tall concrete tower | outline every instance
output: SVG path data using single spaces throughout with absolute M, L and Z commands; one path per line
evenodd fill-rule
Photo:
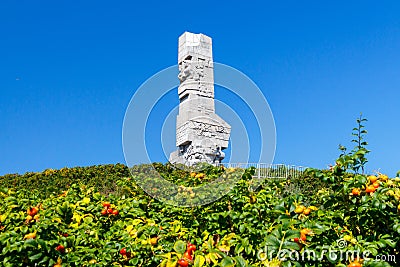
M 186 32 L 179 37 L 178 59 L 180 84 L 178 91 L 180 101 L 179 108 L 179 112 L 176 123 L 176 143 L 178 150 L 170 154 L 170 163 L 180 163 L 188 165 L 192 165 L 202 162 L 212 163 L 211 164 L 220 162 L 225 156 L 223 150 L 228 147 L 231 126 L 222 119 L 215 113 L 214 94 L 214 79 L 212 49 L 212 41 L 210 37 L 202 34 L 195 34 Z

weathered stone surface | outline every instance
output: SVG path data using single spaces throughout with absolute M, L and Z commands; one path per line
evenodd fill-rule
M 178 59 L 180 84 L 178 91 L 180 101 L 179 110 L 176 123 L 176 144 L 179 149 L 171 154 L 169 161 L 172 163 L 182 163 L 187 165 L 191 165 L 202 162 L 213 163 L 220 162 L 226 155 L 221 151 L 228 147 L 230 133 L 231 129 L 230 125 L 223 120 L 215 113 L 214 94 L 214 80 L 212 50 L 212 41 L 210 37 L 202 34 L 196 34 L 185 32 L 179 39 Z

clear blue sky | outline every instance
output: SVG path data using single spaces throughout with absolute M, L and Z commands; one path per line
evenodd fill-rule
M 400 1 L 178 1 L 19 1 L 3 0 L 0 5 L 0 174 L 43 170 L 47 168 L 55 168 L 124 162 L 121 141 L 122 126 L 125 110 L 136 89 L 154 73 L 177 63 L 177 38 L 185 31 L 207 34 L 213 38 L 214 60 L 235 67 L 248 75 L 263 91 L 274 114 L 277 131 L 276 162 L 324 168 L 338 156 L 338 143 L 350 146 L 351 130 L 355 125 L 355 119 L 361 111 L 369 120 L 367 124 L 369 147 L 372 151 L 367 170 L 380 170 L 393 176 L 400 168 L 400 122 Z

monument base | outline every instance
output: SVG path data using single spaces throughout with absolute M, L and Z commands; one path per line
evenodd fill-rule
M 215 164 L 220 163 L 224 159 L 225 155 L 221 148 L 210 140 L 195 140 L 188 145 L 180 146 L 178 150 L 171 153 L 170 155 L 169 162 L 174 163 L 184 164 L 190 166 L 200 163 L 204 163 Z

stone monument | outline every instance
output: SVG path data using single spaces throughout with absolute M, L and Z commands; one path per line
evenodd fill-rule
M 222 119 L 215 113 L 214 94 L 214 80 L 212 50 L 212 41 L 210 37 L 202 34 L 195 34 L 186 32 L 179 37 L 178 57 L 180 86 L 178 88 L 178 92 L 180 101 L 179 108 L 179 112 L 176 122 L 176 145 L 179 149 L 171 153 L 169 161 L 172 163 L 180 163 L 191 166 L 203 162 L 212 164 L 219 163 L 225 156 L 223 150 L 227 148 L 229 141 L 231 126 Z

